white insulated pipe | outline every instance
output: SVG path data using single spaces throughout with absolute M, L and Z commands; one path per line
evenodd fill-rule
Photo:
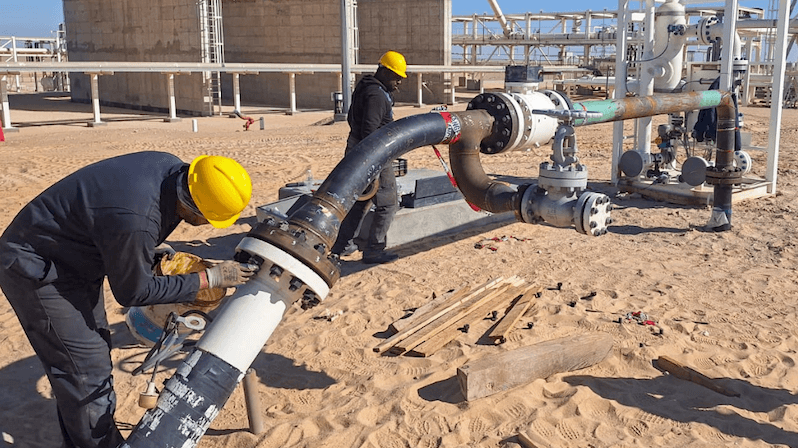
M 509 36 L 511 32 L 511 29 L 499 5 L 497 0 L 487 0 L 493 10 L 496 17 L 500 23 L 502 29 L 505 36 Z
M 262 270 L 245 284 L 237 288 L 234 294 L 225 301 L 217 315 L 197 343 L 198 349 L 212 354 L 244 373 L 250 366 L 278 325 L 290 303 L 286 303 L 289 285 L 288 279 L 291 275 L 300 279 L 322 300 L 329 294 L 329 286 L 320 276 L 293 256 L 274 246 L 256 238 L 245 237 L 236 248 L 279 265 L 285 271 L 278 282 L 272 279 L 268 270 Z

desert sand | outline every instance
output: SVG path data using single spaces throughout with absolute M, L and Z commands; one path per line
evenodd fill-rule
M 611 123 L 576 129 L 580 157 L 590 172 L 590 187 L 610 195 L 615 205 L 610 233 L 594 239 L 568 229 L 518 223 L 443 237 L 402 248 L 399 261 L 385 265 L 363 265 L 359 253 L 345 258 L 340 279 L 322 305 L 306 310 L 292 307 L 253 364 L 259 378 L 258 393 L 263 407 L 265 431 L 257 436 L 249 432 L 243 390 L 238 387 L 201 441 L 199 447 L 381 447 L 518 447 L 520 432 L 554 447 L 798 447 L 798 274 L 798 218 L 798 109 L 784 110 L 776 195 L 735 203 L 732 231 L 717 233 L 704 230 L 711 210 L 650 200 L 637 194 L 617 194 L 610 182 Z M 330 111 L 307 111 L 291 116 L 273 110 L 245 107 L 244 114 L 264 119 L 266 129 L 244 131 L 242 120 L 225 116 L 198 118 L 198 133 L 192 132 L 191 119 L 166 124 L 159 115 L 103 107 L 107 127 L 87 128 L 92 109 L 55 95 L 11 95 L 12 119 L 21 132 L 7 134 L 0 146 L 0 226 L 3 230 L 25 203 L 54 182 L 88 163 L 120 154 L 148 150 L 169 151 L 187 161 L 201 154 L 219 154 L 239 160 L 253 177 L 254 196 L 239 222 L 225 230 L 181 224 L 168 241 L 177 249 L 217 260 L 231 257 L 237 244 L 256 223 L 255 207 L 277 200 L 279 187 L 305 179 L 308 169 L 321 180 L 335 167 L 342 155 L 348 128 L 346 124 L 317 125 L 332 116 Z M 480 323 L 428 358 L 378 355 L 371 349 L 384 339 L 389 324 L 437 295 L 513 274 L 545 290 L 501 346 L 480 340 L 492 322 Z M 0 299 L 0 446 L 56 448 L 61 440 L 50 386 L 8 302 Z M 465 402 L 455 376 L 456 368 L 485 356 L 561 337 L 602 332 L 615 340 L 606 360 L 582 370 L 558 373 L 485 398 Z M 126 436 L 144 412 L 136 403 L 149 375 L 130 375 L 148 352 L 126 328 L 123 309 L 106 289 L 106 306 L 113 332 L 118 423 Z M 482 157 L 487 173 L 534 178 L 551 150 L 548 145 L 533 151 Z M 667 355 L 713 378 L 740 396 L 730 397 L 660 372 L 651 361 Z M 764 146 L 770 114 L 766 107 L 747 107 L 742 110 L 755 145 Z M 409 168 L 442 169 L 428 146 L 407 154 Z M 629 312 L 645 312 L 663 331 L 623 319 Z M 168 361 L 156 376 L 159 386 L 173 374 L 179 358 Z M 765 175 L 765 154 L 753 153 L 755 175 Z M 504 236 L 494 251 L 474 246 L 484 239 Z M 397 106 L 397 118 L 429 111 L 421 108 Z M 463 101 L 450 109 L 465 109 Z

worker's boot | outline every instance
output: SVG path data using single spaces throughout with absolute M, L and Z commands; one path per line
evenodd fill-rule
M 397 260 L 399 256 L 393 253 L 382 250 L 376 251 L 370 251 L 368 250 L 364 252 L 362 260 L 363 263 L 368 264 L 383 264 L 392 262 Z

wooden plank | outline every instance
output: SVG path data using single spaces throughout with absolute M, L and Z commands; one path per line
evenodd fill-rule
M 489 313 L 504 304 L 508 306 L 510 302 L 524 292 L 527 287 L 521 286 L 512 286 L 504 292 L 496 295 L 494 300 L 489 301 L 480 307 L 474 310 L 447 328 L 442 329 L 441 331 L 412 348 L 409 348 L 405 355 L 410 356 L 426 357 L 431 355 L 442 348 L 447 344 L 457 338 L 460 334 L 459 328 L 467 324 L 472 325 L 482 319 Z
M 457 376 L 463 396 L 469 401 L 495 394 L 540 378 L 546 378 L 554 374 L 585 368 L 602 361 L 610 353 L 613 343 L 612 337 L 605 333 L 585 334 L 556 339 L 484 357 L 469 363 L 457 369 Z
M 470 298 L 483 292 L 487 289 L 491 288 L 503 280 L 502 276 L 496 279 L 488 281 L 469 294 L 453 302 L 446 307 L 439 310 L 431 310 L 429 314 L 420 320 L 413 325 L 409 326 L 405 330 L 394 335 L 383 341 L 373 348 L 374 352 L 381 353 L 392 347 L 397 343 L 426 325 L 443 315 L 451 309 L 459 305 Z
M 732 397 L 740 397 L 739 393 L 729 390 L 718 384 L 714 380 L 691 368 L 684 365 L 673 359 L 666 356 L 660 356 L 656 361 L 657 367 L 681 379 L 693 382 L 721 394 Z
M 449 311 L 434 322 L 415 333 L 409 336 L 393 346 L 389 351 L 394 354 L 400 354 L 426 340 L 447 328 L 468 314 L 473 310 L 478 308 L 489 302 L 512 286 L 518 286 L 518 283 L 522 284 L 524 281 L 516 277 L 512 277 L 505 282 L 490 290 L 485 291 L 483 295 L 474 300 L 465 302 Z
M 441 307 L 445 307 L 449 304 L 463 297 L 470 292 L 471 288 L 467 285 L 451 293 L 443 295 L 431 300 L 419 307 L 409 316 L 398 320 L 389 325 L 389 329 L 394 333 L 403 331 L 423 318 L 428 317 L 431 310 Z
M 516 302 L 512 305 L 510 310 L 504 315 L 499 324 L 494 327 L 486 337 L 491 340 L 496 344 L 500 344 L 505 342 L 508 334 L 514 327 L 515 324 L 534 302 L 543 288 L 530 286 Z

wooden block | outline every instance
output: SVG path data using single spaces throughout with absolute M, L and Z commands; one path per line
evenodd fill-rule
M 457 369 L 457 376 L 463 396 L 469 401 L 504 391 L 540 378 L 546 378 L 554 374 L 585 368 L 602 361 L 611 351 L 613 340 L 609 334 L 603 333 L 579 335 L 552 340 L 484 357 L 469 363 Z
M 524 286 L 512 286 L 504 291 L 495 295 L 493 301 L 492 299 L 441 331 L 425 340 L 416 346 L 408 349 L 405 355 L 410 356 L 426 357 L 431 355 L 442 348 L 447 344 L 457 338 L 462 333 L 458 330 L 467 324 L 472 325 L 482 319 L 490 312 L 504 305 L 509 305 L 510 302 L 521 294 L 525 288 Z
M 738 397 L 741 395 L 718 384 L 712 379 L 689 367 L 685 366 L 677 361 L 665 356 L 660 356 L 656 361 L 657 367 L 681 379 L 693 382 L 721 394 L 732 397 Z
M 541 292 L 542 288 L 538 287 L 530 287 L 524 292 L 522 297 L 515 302 L 501 320 L 497 326 L 486 336 L 496 344 L 500 344 L 505 342 L 508 334 L 511 331 L 518 320 L 529 308 L 534 302 L 537 295 Z
M 473 296 L 482 293 L 486 288 L 491 288 L 503 280 L 503 277 L 496 278 L 485 283 L 472 292 L 461 298 L 451 303 L 446 307 L 439 310 L 432 310 L 425 316 L 421 318 L 414 324 L 408 327 L 383 341 L 372 349 L 376 352 L 381 353 L 392 347 L 397 343 L 426 325 L 443 315 L 451 309 L 459 305 Z
M 470 292 L 471 288 L 466 286 L 449 294 L 443 295 L 431 300 L 419 307 L 409 316 L 398 320 L 389 325 L 389 329 L 394 333 L 398 333 L 413 325 L 423 318 L 428 317 L 428 313 L 434 309 L 441 307 L 445 307 L 449 304 L 463 297 Z
M 429 325 L 409 336 L 393 346 L 390 350 L 391 353 L 400 354 L 426 340 L 447 328 L 474 310 L 489 302 L 512 286 L 516 286 L 516 282 L 524 282 L 514 276 L 505 283 L 501 284 L 490 290 L 485 291 L 474 299 L 463 303 L 452 309 L 433 322 Z

